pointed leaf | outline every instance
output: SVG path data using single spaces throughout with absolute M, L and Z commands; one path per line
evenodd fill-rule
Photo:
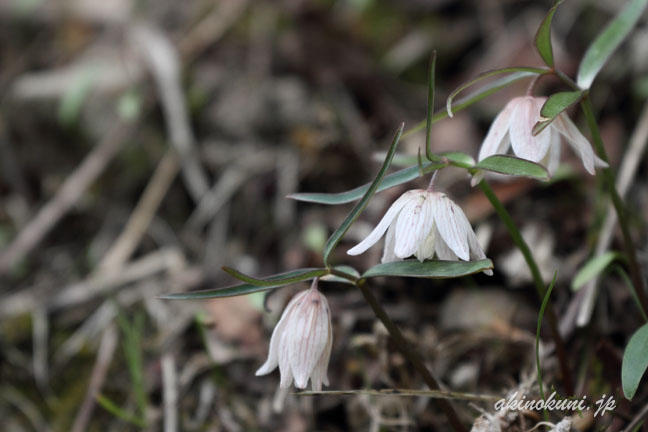
M 549 175 L 546 169 L 541 165 L 528 160 L 509 155 L 493 155 L 479 162 L 474 168 L 515 176 L 523 176 L 543 180 L 549 180 Z
M 550 67 L 554 67 L 554 62 L 551 39 L 551 23 L 556 10 L 563 0 L 558 0 L 553 5 L 544 18 L 539 27 L 535 37 L 535 45 L 540 55 L 546 64 Z
M 585 93 L 582 89 L 577 91 L 570 91 L 555 93 L 548 98 L 541 109 L 541 120 L 535 124 L 532 131 L 533 135 L 537 135 L 548 126 L 550 125 L 557 116 L 567 109 L 581 100 Z
M 624 353 L 622 364 L 621 374 L 623 391 L 626 398 L 632 400 L 639 386 L 641 380 L 648 366 L 648 324 L 645 324 L 636 331 L 630 339 Z
M 331 274 L 324 276 L 320 279 L 321 281 L 332 282 L 346 283 L 347 284 L 354 285 L 353 280 L 357 280 L 361 277 L 360 273 L 354 268 L 350 266 L 346 265 L 334 266 L 334 269 L 338 272 L 343 273 L 347 276 L 343 277 L 337 275 Z
M 618 259 L 622 259 L 623 255 L 617 252 L 610 251 L 600 255 L 590 258 L 582 268 L 578 272 L 572 280 L 571 288 L 575 291 L 579 289 L 591 280 L 597 277 L 613 262 Z
M 457 95 L 465 89 L 480 81 L 493 76 L 501 74 L 521 73 L 526 74 L 521 77 L 526 77 L 544 74 L 549 72 L 549 69 L 545 69 L 529 67 L 509 67 L 506 68 L 488 71 L 479 75 L 475 78 L 466 82 L 455 89 L 449 96 L 447 100 L 446 107 L 448 115 L 451 117 L 453 116 L 452 102 Z M 512 81 L 507 84 L 510 84 Z
M 608 25 L 603 30 L 597 37 L 587 50 L 583 59 L 580 64 L 577 76 L 577 84 L 580 88 L 587 89 L 590 87 L 596 76 L 621 43 L 627 36 L 640 18 L 644 10 L 648 4 L 648 0 L 630 0 L 626 5 Z
M 293 283 L 294 278 L 317 271 L 323 270 L 322 269 L 308 268 L 290 271 L 267 277 L 264 281 L 272 281 L 277 284 L 272 285 L 260 286 L 247 283 L 243 284 L 226 287 L 197 291 L 182 293 L 168 294 L 160 296 L 161 299 L 174 300 L 206 299 L 213 298 L 230 297 L 249 294 L 266 291 Z M 317 276 L 313 276 L 308 279 L 313 279 Z
M 379 187 L 387 170 L 391 163 L 404 128 L 404 123 L 401 123 L 393 139 L 384 162 L 381 168 L 373 181 L 361 199 L 351 211 L 340 227 L 333 233 L 326 243 L 323 253 L 323 260 L 325 265 L 329 267 L 328 259 L 331 253 L 364 209 Z M 418 172 L 418 167 L 415 168 Z
M 452 105 L 452 112 L 455 113 L 460 111 L 496 92 L 519 80 L 537 75 L 537 73 L 525 71 L 527 72 L 515 72 L 502 78 L 493 81 L 484 85 L 477 90 L 458 100 Z M 426 128 L 427 121 L 424 120 L 403 134 L 402 138 L 405 138 L 413 134 Z M 447 108 L 443 108 L 435 113 L 431 120 L 433 124 L 447 117 L 448 113 Z
M 294 199 L 298 201 L 309 202 L 330 205 L 338 205 L 352 202 L 362 198 L 372 184 L 366 184 L 345 192 L 337 193 L 299 193 L 288 195 L 287 198 Z M 395 186 L 406 183 L 419 177 L 419 167 L 415 165 L 410 167 L 396 172 L 384 177 L 376 192 L 380 192 Z M 423 172 L 427 174 L 441 168 L 445 167 L 446 163 L 437 163 L 423 162 Z
M 427 107 L 426 130 L 426 156 L 428 160 L 433 161 L 431 147 L 431 127 L 433 123 L 434 109 L 435 85 L 436 52 L 434 50 L 432 57 L 429 70 L 428 85 L 428 103 Z
M 326 269 L 314 269 L 309 271 L 307 270 L 290 277 L 282 278 L 276 278 L 272 276 L 268 279 L 260 279 L 251 277 L 229 267 L 225 266 L 221 269 L 227 273 L 239 280 L 255 286 L 277 286 L 277 284 L 285 285 L 300 282 L 306 280 L 308 280 L 325 275 L 330 272 Z
M 472 168 L 475 164 L 474 158 L 467 154 L 460 152 L 453 151 L 449 152 L 435 153 L 431 155 L 432 160 L 434 163 L 445 162 L 446 158 L 451 165 L 464 168 Z M 418 165 L 418 156 L 402 154 L 397 153 L 394 157 L 392 162 L 392 166 L 403 166 L 410 167 L 413 165 Z M 386 154 L 378 152 L 373 155 L 373 159 L 383 161 Z M 423 162 L 423 167 L 427 167 L 426 162 Z M 385 179 L 386 182 L 387 177 Z
M 392 262 L 379 264 L 367 270 L 361 277 L 365 278 L 383 276 L 395 276 L 425 278 L 453 278 L 460 277 L 476 273 L 493 268 L 492 260 L 486 259 L 478 261 L 449 261 L 433 260 L 421 262 L 417 260 L 409 260 Z

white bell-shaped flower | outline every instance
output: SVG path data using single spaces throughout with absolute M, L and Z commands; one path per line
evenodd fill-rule
M 496 154 L 506 154 L 511 146 L 514 154 L 519 157 L 544 165 L 551 176 L 559 166 L 560 156 L 561 137 L 565 138 L 567 142 L 581 159 L 586 170 L 591 174 L 595 174 L 595 167 L 607 167 L 608 164 L 595 155 L 591 145 L 571 120 L 564 112 L 558 115 L 545 129 L 535 136 L 532 133 L 533 127 L 541 118 L 540 111 L 547 97 L 522 96 L 513 98 L 495 118 L 482 144 L 478 157 L 479 161 Z M 483 173 L 478 173 L 473 180 L 473 186 L 483 179 Z
M 346 252 L 350 255 L 359 255 L 379 241 L 383 234 L 387 231 L 382 262 L 393 262 L 413 255 L 421 261 L 432 258 L 435 254 L 440 260 L 456 260 L 460 259 L 465 261 L 486 259 L 486 257 L 467 218 L 461 208 L 443 193 L 419 189 L 406 192 L 394 202 L 382 219 L 370 234 L 356 246 Z M 491 275 L 492 270 L 486 270 L 485 273 Z
M 300 292 L 289 302 L 272 334 L 267 361 L 256 372 L 257 376 L 268 374 L 278 366 L 280 371 L 280 387 L 285 390 L 294 382 L 297 388 L 306 388 L 309 380 L 314 391 L 320 391 L 323 384 L 328 385 L 327 371 L 333 342 L 330 311 L 327 300 L 319 291 L 317 287 L 318 280 L 316 278 L 310 289 Z

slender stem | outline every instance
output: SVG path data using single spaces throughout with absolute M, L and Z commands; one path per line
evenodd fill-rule
M 502 221 L 508 230 L 514 242 L 524 257 L 532 275 L 540 301 L 543 301 L 546 291 L 546 287 L 536 262 L 531 251 L 508 212 L 497 197 L 486 181 L 481 181 L 479 184 L 482 190 L 493 206 Z M 570 370 L 568 365 L 564 342 L 560 333 L 558 325 L 557 317 L 551 303 L 547 303 L 546 313 L 555 345 L 564 387 L 567 394 L 572 395 L 574 390 L 573 383 Z
M 368 286 L 365 279 L 361 279 L 356 282 L 356 286 L 360 289 L 365 299 L 372 309 L 377 318 L 382 322 L 401 353 L 409 360 L 431 390 L 440 390 L 439 383 L 425 365 L 423 358 L 419 352 L 407 341 L 396 324 L 391 319 L 373 294 L 371 290 Z M 437 402 L 444 412 L 448 420 L 455 432 L 465 432 L 466 429 L 459 419 L 451 403 L 446 400 L 440 399 Z
M 648 300 L 646 296 L 644 280 L 638 262 L 634 245 L 632 239 L 626 212 L 621 198 L 616 187 L 616 182 L 615 175 L 612 169 L 610 167 L 602 169 L 603 178 L 606 185 L 610 192 L 614 208 L 617 214 L 618 220 L 622 233 L 625 252 L 628 258 L 632 280 L 640 303 L 644 313 L 648 313 Z M 603 143 L 588 93 L 580 101 L 581 108 L 586 118 L 588 126 L 592 135 L 595 147 L 599 157 L 609 164 L 609 160 L 606 152 Z
M 440 170 L 440 169 L 434 171 L 431 177 L 428 188 L 427 189 L 428 192 L 433 192 L 434 190 L 434 183 L 438 174 Z

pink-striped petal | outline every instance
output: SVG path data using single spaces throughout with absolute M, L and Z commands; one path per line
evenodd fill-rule
M 395 241 L 394 251 L 396 256 L 403 259 L 414 254 L 433 226 L 432 207 L 432 201 L 428 192 L 422 192 L 414 199 L 407 203 L 399 215 L 396 222 Z
M 329 314 L 321 295 L 317 289 L 311 289 L 309 293 L 295 310 L 294 320 L 286 330 L 289 334 L 289 349 L 290 363 L 294 378 L 296 388 L 306 388 L 310 377 L 321 357 L 327 343 Z
M 281 340 L 283 332 L 284 332 L 291 313 L 300 298 L 304 297 L 309 292 L 306 290 L 295 295 L 286 307 L 279 321 L 276 325 L 273 331 L 270 342 L 268 357 L 266 361 L 255 373 L 256 376 L 266 375 L 272 371 L 278 366 L 279 350 Z

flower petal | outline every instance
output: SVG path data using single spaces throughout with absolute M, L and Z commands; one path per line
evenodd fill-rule
M 467 234 L 468 243 L 470 251 L 470 256 L 471 260 L 482 260 L 487 258 L 468 219 L 462 209 L 457 206 L 457 219 L 464 228 L 464 230 Z M 491 269 L 482 271 L 491 277 L 493 273 Z
M 328 310 L 324 307 L 323 296 L 315 289 L 311 289 L 308 295 L 304 298 L 302 303 L 295 311 L 294 320 L 286 330 L 288 334 L 290 363 L 297 388 L 306 388 L 308 381 L 326 346 L 328 337 Z
M 322 383 L 328 386 L 329 384 L 327 375 L 327 371 L 331 353 L 333 340 L 332 328 L 328 303 L 322 295 L 326 308 L 326 313 L 328 316 L 328 339 L 324 350 L 318 362 L 315 367 L 311 376 L 311 386 L 313 391 L 321 391 Z
M 437 231 L 437 239 L 435 245 L 435 249 L 438 259 L 442 260 L 451 261 L 456 261 L 459 259 L 454 252 L 450 249 Z
M 432 205 L 431 194 L 427 192 L 421 192 L 417 198 L 408 202 L 401 212 L 396 222 L 395 241 L 394 253 L 399 258 L 406 258 L 414 254 L 429 232 L 433 225 Z
M 565 113 L 561 113 L 551 124 L 558 132 L 564 136 L 569 144 L 580 157 L 586 170 L 591 174 L 595 174 L 595 163 L 597 163 L 603 167 L 607 167 L 606 163 L 596 157 L 589 141 L 585 138 L 577 127 Z
M 396 224 L 392 223 L 387 231 L 384 248 L 383 255 L 381 261 L 383 263 L 398 261 L 400 259 L 394 254 L 395 240 L 395 236 Z
M 551 142 L 549 150 L 547 154 L 541 163 L 543 165 L 546 167 L 549 174 L 551 176 L 555 173 L 558 168 L 560 163 L 561 149 L 561 140 L 560 135 L 554 128 L 550 128 L 551 138 Z
M 508 143 L 505 138 L 509 131 L 511 116 L 521 98 L 515 98 L 508 102 L 508 103 L 505 107 L 495 118 L 489 129 L 480 149 L 478 160 L 480 161 L 495 154 L 498 154 L 505 150 L 502 145 Z
M 419 190 L 412 190 L 406 192 L 397 199 L 390 207 L 379 223 L 369 235 L 357 245 L 347 251 L 347 255 L 358 255 L 362 253 L 379 241 L 379 240 L 392 222 L 407 203 L 422 192 Z
M 427 259 L 431 259 L 433 257 L 435 250 L 436 232 L 436 228 L 434 225 L 427 236 L 419 246 L 417 252 L 416 250 L 415 256 L 422 262 Z
M 282 335 L 285 329 L 290 316 L 291 311 L 298 302 L 300 298 L 306 295 L 308 291 L 306 290 L 295 295 L 286 307 L 279 321 L 276 325 L 273 331 L 270 342 L 268 358 L 264 364 L 256 371 L 255 375 L 259 376 L 268 374 L 276 368 L 278 364 L 279 354 L 279 348 Z
M 522 158 L 535 162 L 542 160 L 547 153 L 550 144 L 551 138 L 549 131 L 545 129 L 536 136 L 531 135 L 533 127 L 540 117 L 540 109 L 542 104 L 543 98 L 535 98 L 527 95 L 520 100 L 512 114 L 510 122 L 510 137 L 513 150 L 516 155 Z
M 436 194 L 434 209 L 434 222 L 435 222 L 441 237 L 450 249 L 460 258 L 465 261 L 469 261 L 469 249 L 466 230 L 456 217 L 458 211 L 464 213 L 455 203 L 444 194 Z

